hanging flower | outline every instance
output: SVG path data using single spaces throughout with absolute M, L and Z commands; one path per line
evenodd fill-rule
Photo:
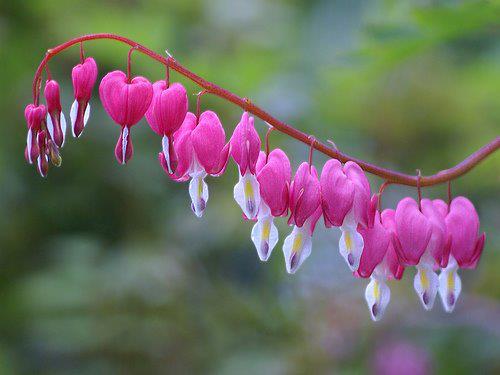
M 392 279 L 401 279 L 404 271 L 404 267 L 400 265 L 397 256 L 393 243 L 393 238 L 395 235 L 395 211 L 388 209 L 383 211 L 381 215 L 377 211 L 374 215 L 373 224 L 367 228 L 361 226 L 360 231 L 364 239 L 365 247 L 361 257 L 357 275 L 365 278 L 370 277 L 370 281 L 365 291 L 365 297 L 371 316 L 372 320 L 377 321 L 381 319 L 390 301 L 390 290 L 386 282 Z
M 47 127 L 50 137 L 57 147 L 62 147 L 65 141 L 66 125 L 66 121 L 61 107 L 60 96 L 60 91 L 58 83 L 54 80 L 48 80 L 45 85 L 44 94 L 47 105 L 47 115 L 46 119 Z
M 151 102 L 153 93 L 152 85 L 146 78 L 138 76 L 130 80 L 124 72 L 118 70 L 109 73 L 103 78 L 99 86 L 99 90 L 101 101 L 106 111 L 113 120 L 121 126 L 121 133 L 115 148 L 115 156 L 120 164 L 124 164 L 133 156 L 133 147 L 130 135 L 130 128 L 139 122 L 147 110 Z
M 265 152 L 260 152 L 256 166 L 257 178 L 260 194 L 260 205 L 258 210 L 257 221 L 254 225 L 251 234 L 251 238 L 256 248 L 260 260 L 267 261 L 278 241 L 278 231 L 273 221 L 275 217 L 286 216 L 288 212 L 289 192 L 289 188 L 291 177 L 291 169 L 289 160 L 286 154 L 280 149 L 275 149 L 266 156 Z
M 368 213 L 370 206 L 370 185 L 363 171 L 358 164 L 350 161 L 343 165 L 337 159 L 330 159 L 325 163 L 321 175 L 321 201 L 325 224 L 327 227 L 340 226 L 342 233 L 339 244 L 339 249 L 341 254 L 352 271 L 356 271 L 359 265 L 360 258 L 363 250 L 363 239 L 357 229 L 360 224 L 364 226 L 368 226 Z
M 312 236 L 316 224 L 321 215 L 321 198 L 320 185 L 315 167 L 303 162 L 299 167 L 291 184 L 289 201 L 290 213 L 288 224 L 294 226 L 291 234 L 285 238 L 283 248 L 287 273 L 293 274 L 310 255 L 312 247 Z
M 45 106 L 41 104 L 41 105 L 28 104 L 25 109 L 25 117 L 27 124 L 28 129 L 27 136 L 27 145 L 25 151 L 25 157 L 27 161 L 31 164 L 36 161 L 39 155 L 40 151 L 38 145 L 38 141 L 37 137 L 39 132 L 45 127 L 45 120 L 47 111 Z
M 425 214 L 421 212 L 416 201 L 409 197 L 400 201 L 397 206 L 395 216 L 397 236 L 395 238 L 396 250 L 401 263 L 406 266 L 414 265 L 418 269 L 414 279 L 414 287 L 425 309 L 432 308 L 439 283 L 437 274 L 433 270 L 435 264 L 432 255 L 432 248 L 427 251 L 428 247 L 433 248 L 437 247 L 437 244 L 442 243 L 442 229 L 437 225 L 437 221 L 431 221 Z M 431 215 L 432 206 L 426 206 L 426 211 L 430 217 Z M 434 236 L 433 242 L 429 244 L 432 236 Z
M 391 234 L 382 224 L 378 210 L 374 215 L 374 219 L 371 226 L 365 227 L 360 225 L 359 232 L 363 236 L 364 247 L 356 275 L 365 278 L 370 277 L 370 282 L 366 288 L 365 295 L 372 319 L 376 321 L 381 318 L 390 300 L 390 291 L 385 282 L 390 272 L 391 254 L 387 253 L 391 240 Z
M 450 247 L 450 242 L 447 234 L 445 221 L 443 217 L 436 208 L 431 200 L 422 198 L 421 205 L 422 214 L 426 217 L 431 230 L 431 235 L 428 243 L 416 267 L 417 271 L 414 280 L 414 288 L 418 295 L 422 304 L 426 310 L 430 310 L 433 306 L 439 287 L 439 281 L 437 273 L 434 271 L 439 267 L 445 267 L 448 263 Z
M 241 119 L 234 131 L 230 141 L 230 154 L 238 166 L 239 176 L 239 180 L 234 189 L 234 198 L 241 208 L 247 219 L 253 219 L 256 217 L 260 203 L 259 184 L 256 177 L 256 165 L 260 150 L 261 144 L 259 136 L 254 127 L 254 118 L 247 113 L 249 112 L 243 112 Z
M 480 224 L 478 215 L 473 204 L 466 197 L 456 197 L 452 201 L 449 207 L 449 213 L 447 204 L 441 200 L 435 200 L 434 203 L 441 215 L 445 218 L 446 228 L 451 239 L 449 260 L 447 266 L 442 268 L 439 278 L 439 291 L 444 309 L 448 312 L 452 312 L 454 308 L 461 291 L 461 281 L 457 272 L 459 268 L 475 268 L 479 260 L 483 250 L 486 236 L 484 232 L 479 236 L 479 230 Z
M 200 116 L 198 121 L 194 113 L 188 112 L 182 125 L 174 135 L 174 147 L 178 161 L 176 170 L 173 174 L 169 173 L 168 167 L 165 156 L 163 152 L 159 153 L 159 161 L 166 173 L 173 179 L 177 181 L 185 181 L 191 178 L 189 185 L 189 192 L 192 202 L 191 207 L 196 216 L 201 217 L 205 209 L 209 196 L 208 187 L 204 180 L 207 175 L 217 176 L 223 173 L 226 167 L 229 155 L 229 143 L 225 144 L 225 133 L 217 114 L 211 111 L 205 111 Z
M 47 137 L 46 130 L 41 130 L 37 135 L 37 143 L 39 151 L 39 154 L 37 158 L 37 169 L 39 173 L 43 178 L 47 176 L 49 166 L 48 161 L 49 161 L 47 153 L 48 153 L 47 146 Z
M 90 106 L 89 102 L 97 77 L 97 65 L 94 59 L 88 56 L 83 62 L 75 66 L 72 70 L 72 78 L 75 100 L 71 107 L 70 114 L 72 133 L 74 137 L 78 137 L 81 135 L 90 115 Z
M 173 135 L 181 126 L 186 116 L 188 109 L 188 100 L 185 88 L 179 83 L 174 83 L 168 86 L 166 80 L 159 80 L 153 84 L 153 99 L 149 108 L 146 114 L 146 118 L 152 130 L 162 137 L 162 150 L 169 173 L 172 174 L 176 166 L 175 154 L 173 146 Z

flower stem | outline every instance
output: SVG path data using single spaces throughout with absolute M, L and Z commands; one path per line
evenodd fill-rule
M 277 130 L 305 144 L 310 145 L 310 137 L 305 133 L 275 118 L 265 111 L 251 102 L 240 97 L 227 90 L 208 81 L 190 71 L 171 57 L 167 58 L 130 39 L 118 35 L 106 33 L 100 33 L 81 36 L 70 40 L 49 50 L 37 69 L 33 82 L 33 103 L 38 103 L 40 88 L 38 84 L 43 70 L 48 61 L 61 52 L 76 44 L 91 40 L 102 39 L 115 40 L 135 48 L 140 52 L 170 68 L 197 84 L 209 93 L 220 97 L 234 104 L 258 117 L 272 126 Z M 429 176 L 421 176 L 419 183 L 420 187 L 436 185 L 447 182 L 465 174 L 487 157 L 492 154 L 500 148 L 500 136 L 498 136 L 456 165 L 450 168 Z M 417 177 L 381 167 L 332 149 L 323 143 L 315 141 L 312 147 L 325 155 L 336 158 L 342 162 L 354 161 L 365 171 L 378 176 L 392 183 L 411 186 L 417 186 Z

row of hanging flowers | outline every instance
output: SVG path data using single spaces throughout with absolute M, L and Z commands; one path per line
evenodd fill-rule
M 175 182 L 188 182 L 192 210 L 197 217 L 202 217 L 209 199 L 209 190 L 204 178 L 222 176 L 231 157 L 238 167 L 239 179 L 234 188 L 234 199 L 241 208 L 244 218 L 255 222 L 250 235 L 260 261 L 267 261 L 278 243 L 279 235 L 273 219 L 286 216 L 293 231 L 284 239 L 282 247 L 287 273 L 294 274 L 311 254 L 313 232 L 318 221 L 322 216 L 326 228 L 340 228 L 339 252 L 355 277 L 370 279 L 364 295 L 373 321 L 381 318 L 390 300 L 387 280 L 400 280 L 406 267 L 415 267 L 414 288 L 424 308 L 430 310 L 439 293 L 445 312 L 453 311 L 461 291 L 461 280 L 457 273 L 459 268 L 476 268 L 485 243 L 485 234 L 479 232 L 479 217 L 473 205 L 466 197 L 456 197 L 451 201 L 405 198 L 400 201 L 395 209 L 380 210 L 380 194 L 373 194 L 368 180 L 360 166 L 351 160 L 344 164 L 336 159 L 327 160 L 319 174 L 312 162 L 312 147 L 309 162 L 301 163 L 293 176 L 288 156 L 280 148 L 262 151 L 260 138 L 254 127 L 254 118 L 245 111 L 228 142 L 218 114 L 209 110 L 200 113 L 198 96 L 196 113 L 189 112 L 186 89 L 179 83 L 170 83 L 168 77 L 153 84 L 142 76 L 131 77 L 130 49 L 126 73 L 118 70 L 106 74 L 99 84 L 100 100 L 109 116 L 120 126 L 120 133 L 114 152 L 119 164 L 125 164 L 133 157 L 132 129 L 144 116 L 153 131 L 162 139 L 158 159 L 165 173 Z M 61 108 L 59 84 L 48 75 L 44 89 L 45 105 L 36 102 L 25 107 L 25 116 L 28 127 L 25 155 L 27 162 L 35 165 L 40 175 L 47 176 L 50 161 L 58 167 L 61 163 L 60 150 L 66 141 L 66 120 Z M 82 49 L 81 62 L 72 69 L 74 100 L 70 112 L 71 133 L 75 138 L 81 135 L 89 119 L 91 95 L 98 76 L 97 65 L 92 57 L 84 57 Z

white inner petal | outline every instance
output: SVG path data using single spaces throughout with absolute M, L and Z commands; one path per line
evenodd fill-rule
M 295 225 L 290 235 L 285 238 L 283 246 L 283 251 L 285 262 L 287 272 L 291 274 L 295 273 L 305 260 L 310 256 L 312 247 L 312 239 L 308 229 L 304 225 L 301 229 Z
M 339 241 L 339 251 L 342 256 L 345 260 L 349 267 L 353 272 L 358 269 L 364 245 L 364 241 L 362 236 L 358 232 L 355 225 L 344 225 L 340 227 L 342 234 Z
M 73 137 L 76 137 L 74 129 L 78 111 L 78 103 L 76 99 L 72 104 L 70 111 L 71 128 Z
M 370 281 L 366 288 L 365 293 L 365 297 L 370 313 L 372 320 L 377 321 L 381 319 L 390 300 L 390 289 L 386 284 L 384 279 L 376 277 L 371 277 Z
M 454 258 L 450 256 L 449 264 L 446 268 L 442 269 L 439 278 L 439 292 L 443 306 L 446 312 L 450 313 L 454 310 L 456 303 L 461 291 L 461 280 L 457 272 L 458 270 L 458 266 Z
M 274 218 L 270 215 L 264 216 L 259 214 L 258 220 L 255 224 L 252 229 L 251 236 L 252 241 L 256 248 L 259 257 L 261 261 L 267 261 L 271 254 L 278 241 L 278 231 L 273 221 Z
M 63 112 L 61 112 L 60 116 L 61 132 L 62 130 L 63 141 L 61 147 L 63 147 L 65 142 L 66 130 L 67 126 L 65 117 Z
M 54 140 L 54 127 L 50 114 L 47 112 L 46 120 L 47 128 L 49 132 L 50 136 L 51 139 Z
M 126 154 L 128 143 L 128 137 L 129 131 L 128 127 L 124 127 L 122 133 L 122 164 L 125 164 L 126 162 Z
M 204 180 L 205 175 L 199 174 L 191 178 L 189 185 L 189 193 L 192 201 L 191 206 L 192 210 L 197 217 L 202 217 L 204 211 L 209 197 L 208 187 Z
M 27 151 L 29 163 L 32 164 L 33 162 L 32 157 L 31 159 L 32 141 L 32 136 L 33 138 L 32 130 L 30 129 L 28 129 L 27 136 Z
M 433 271 L 432 262 L 423 261 L 421 260 L 417 266 L 417 272 L 414 279 L 414 288 L 423 306 L 427 310 L 432 309 L 438 290 L 439 286 L 439 279 L 437 274 Z
M 162 148 L 163 152 L 166 162 L 169 173 L 172 174 L 173 172 L 171 166 L 171 164 L 169 152 L 169 140 L 167 136 L 166 135 L 162 137 Z
M 239 180 L 234 189 L 234 198 L 240 207 L 247 218 L 252 219 L 256 217 L 258 210 L 261 201 L 260 196 L 259 184 L 255 176 L 250 173 L 251 172 L 246 172 L 244 176 L 239 175 Z
M 84 121 L 83 123 L 85 127 L 87 123 L 90 116 L 90 103 L 91 102 L 87 103 L 87 105 L 84 115 Z

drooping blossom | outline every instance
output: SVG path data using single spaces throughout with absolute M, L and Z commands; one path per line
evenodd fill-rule
M 230 141 L 230 154 L 238 166 L 239 180 L 234 189 L 234 198 L 248 219 L 253 219 L 256 217 L 260 203 L 259 184 L 256 177 L 256 165 L 260 150 L 261 144 L 259 136 L 254 127 L 254 118 L 247 113 L 249 112 L 243 112 L 241 119 L 234 131 Z
M 449 213 L 447 204 L 441 200 L 435 200 L 434 203 L 443 217 L 445 217 L 446 229 L 451 239 L 449 260 L 447 266 L 442 268 L 439 278 L 439 292 L 445 311 L 452 312 L 461 291 L 461 281 L 457 272 L 459 268 L 475 268 L 479 260 L 483 250 L 486 236 L 484 232 L 479 236 L 479 230 L 480 224 L 478 215 L 473 204 L 467 198 L 459 196 L 453 199 L 449 207 Z
M 193 113 L 188 112 L 182 125 L 174 135 L 174 147 L 177 159 L 177 167 L 173 174 L 169 173 L 168 166 L 163 152 L 159 152 L 159 160 L 165 172 L 173 179 L 177 181 L 185 181 L 191 178 L 189 185 L 189 193 L 192 201 L 191 208 L 197 217 L 201 217 L 205 209 L 209 196 L 208 187 L 204 179 L 207 175 L 216 176 L 220 175 L 225 169 L 229 155 L 229 143 L 225 144 L 225 133 L 217 114 L 211 111 L 205 111 L 200 116 L 198 120 Z
M 366 226 L 368 225 L 368 213 L 370 206 L 370 187 L 369 182 L 360 166 L 354 162 L 349 161 L 343 165 L 337 159 L 330 159 L 325 163 L 321 175 L 321 186 L 322 206 L 325 224 L 328 227 L 336 226 L 341 228 L 342 233 L 339 244 L 340 253 L 346 261 L 352 271 L 356 271 L 359 265 L 360 258 L 363 250 L 363 239 L 357 229 L 359 224 Z
M 60 99 L 60 91 L 58 83 L 54 80 L 48 80 L 45 85 L 44 94 L 47 105 L 47 115 L 46 119 L 47 127 L 50 137 L 57 147 L 62 147 L 65 141 L 66 125 L 65 117 L 62 111 Z
M 291 169 L 289 160 L 286 154 L 280 149 L 275 149 L 266 156 L 265 152 L 260 152 L 256 166 L 257 178 L 260 195 L 260 205 L 258 209 L 257 221 L 254 225 L 251 234 L 251 238 L 256 248 L 260 260 L 267 261 L 278 241 L 278 231 L 273 222 L 274 217 L 286 216 L 288 212 L 289 192 L 289 188 L 291 177 Z
M 38 172 L 42 177 L 46 177 L 48 172 L 49 165 L 48 163 L 49 161 L 47 145 L 47 132 L 45 129 L 38 132 L 37 137 L 37 143 L 39 151 L 39 154 L 37 158 L 37 168 Z
M 172 174 L 176 166 L 175 154 L 173 146 L 173 135 L 181 126 L 186 116 L 188 109 L 188 100 L 186 91 L 182 84 L 176 83 L 167 86 L 166 80 L 159 80 L 153 84 L 153 98 L 150 106 L 146 114 L 146 118 L 152 130 L 160 136 L 162 136 L 162 150 L 169 173 Z
M 287 272 L 291 274 L 295 273 L 305 260 L 310 256 L 312 248 L 312 236 L 316 224 L 321 215 L 321 196 L 320 185 L 315 167 L 303 162 L 299 167 L 290 186 L 289 202 L 290 214 L 288 221 L 289 225 L 294 225 L 292 232 L 284 239 L 283 250 Z
M 90 106 L 89 102 L 97 77 L 98 70 L 95 60 L 91 57 L 86 57 L 83 62 L 75 66 L 72 70 L 72 79 L 75 99 L 71 107 L 70 114 L 72 133 L 74 137 L 78 137 L 81 135 L 90 115 Z
M 106 111 L 113 120 L 121 126 L 121 133 L 115 148 L 115 156 L 119 163 L 124 164 L 133 156 L 133 147 L 130 135 L 130 131 L 131 127 L 139 122 L 146 112 L 150 105 L 152 99 L 153 91 L 151 83 L 145 77 L 137 76 L 130 80 L 124 72 L 118 70 L 109 73 L 103 78 L 99 86 L 99 90 L 101 101 Z
M 437 224 L 437 220 L 432 222 L 425 214 L 421 212 L 417 203 L 414 199 L 407 197 L 400 201 L 397 206 L 395 216 L 397 236 L 394 237 L 396 250 L 401 264 L 408 266 L 416 266 L 417 270 L 414 280 L 414 287 L 425 309 L 432 308 L 438 287 L 439 283 L 437 274 L 433 271 L 435 262 L 432 256 L 433 248 L 438 246 L 443 240 L 442 228 Z M 428 205 L 424 202 L 427 214 L 432 217 L 435 213 L 432 205 Z M 429 242 L 433 236 L 433 242 Z
M 449 258 L 450 242 L 447 232 L 444 218 L 430 199 L 421 199 L 421 211 L 427 219 L 431 229 L 431 235 L 425 250 L 416 266 L 417 270 L 414 280 L 414 288 L 421 302 L 425 309 L 430 310 L 433 306 L 439 287 L 439 281 L 437 273 L 434 271 L 439 267 L 446 267 Z
M 395 227 L 394 218 L 394 210 L 384 210 L 381 215 L 378 211 L 373 213 L 373 218 L 367 227 L 360 225 L 359 231 L 363 237 L 364 243 L 364 249 L 360 259 L 360 263 L 355 275 L 365 278 L 370 278 L 370 281 L 365 290 L 365 297 L 370 313 L 372 320 L 377 321 L 381 319 L 390 300 L 390 290 L 386 283 L 387 279 L 401 279 L 404 269 L 399 263 L 392 242 Z
M 25 151 L 25 157 L 27 161 L 31 164 L 35 162 L 40 154 L 40 150 L 38 146 L 38 133 L 45 127 L 46 115 L 47 111 L 45 105 L 41 104 L 40 105 L 28 104 L 25 108 L 25 117 L 28 129 L 27 134 L 27 145 Z

